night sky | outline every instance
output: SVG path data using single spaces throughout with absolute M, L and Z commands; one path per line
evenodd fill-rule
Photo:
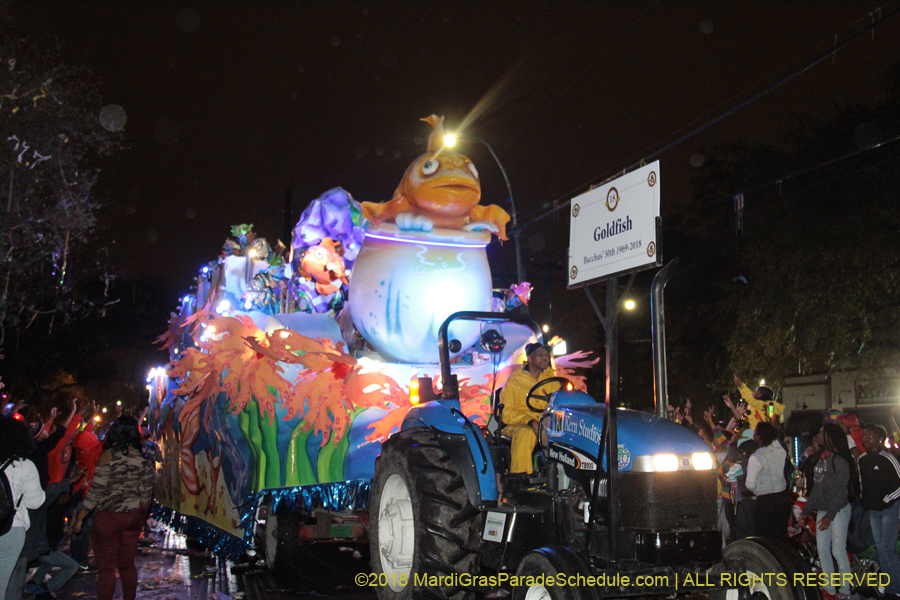
M 72 61 L 91 63 L 101 80 L 104 104 L 120 105 L 126 112 L 125 140 L 131 148 L 105 164 L 95 195 L 103 202 L 102 235 L 116 267 L 133 276 L 152 275 L 187 286 L 199 267 L 216 256 L 232 224 L 251 223 L 271 242 L 282 236 L 284 189 L 292 188 L 295 221 L 307 202 L 333 186 L 342 186 L 359 201 L 389 200 L 407 165 L 422 151 L 431 127 L 418 120 L 433 113 L 445 116 L 449 130 L 469 117 L 468 131 L 492 143 L 507 170 L 519 208 L 521 222 L 603 180 L 766 87 L 870 22 L 877 2 L 451 2 L 225 1 L 181 3 L 153 1 L 29 1 L 11 2 L 1 23 L 8 33 L 33 39 L 60 39 Z M 791 113 L 826 118 L 837 105 L 880 100 L 886 69 L 900 58 L 900 18 L 896 18 L 729 119 L 661 156 L 662 216 L 690 209 L 690 178 L 699 172 L 706 149 L 734 140 L 774 142 L 792 122 Z M 523 233 L 527 260 L 563 259 L 569 237 L 564 212 Z M 481 145 L 463 142 L 462 148 L 480 168 L 484 204 L 503 204 L 506 192 L 500 172 Z M 495 275 L 514 274 L 512 243 L 492 249 Z M 543 270 L 528 266 L 537 299 L 542 297 Z M 574 296 L 565 297 L 561 270 L 557 303 L 568 306 Z

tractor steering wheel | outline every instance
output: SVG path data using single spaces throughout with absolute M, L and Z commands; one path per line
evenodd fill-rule
M 549 402 L 549 396 L 541 395 L 535 393 L 539 388 L 548 383 L 557 382 L 561 382 L 561 388 L 565 388 L 565 384 L 571 383 L 568 378 L 558 377 L 551 377 L 538 382 L 529 390 L 525 400 L 527 406 L 532 412 L 539 413 L 543 413 L 544 409 L 540 409 L 533 406 L 532 407 L 531 400 L 533 398 L 544 400 Z

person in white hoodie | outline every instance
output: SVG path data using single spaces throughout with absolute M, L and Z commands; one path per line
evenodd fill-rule
M 759 422 L 754 432 L 754 440 L 761 446 L 750 457 L 747 470 L 746 487 L 756 495 L 753 514 L 753 535 L 769 537 L 781 541 L 786 541 L 791 505 L 787 490 L 787 482 L 785 477 L 786 451 L 777 440 L 778 431 L 771 423 Z
M 41 486 L 38 470 L 32 461 L 28 459 L 34 448 L 34 441 L 27 425 L 11 417 L 1 417 L 0 422 L 0 467 L 5 466 L 3 473 L 8 481 L 15 513 L 9 530 L 0 537 L 0 590 L 5 596 L 10 577 L 18 559 L 24 544 L 26 532 L 30 525 L 28 509 L 38 509 L 45 501 L 45 494 Z

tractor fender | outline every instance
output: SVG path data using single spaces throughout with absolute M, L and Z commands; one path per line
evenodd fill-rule
M 401 426 L 401 430 L 426 427 L 438 434 L 442 444 L 460 470 L 464 481 L 469 499 L 473 506 L 482 508 L 488 503 L 494 504 L 498 498 L 497 477 L 487 440 L 479 428 L 464 416 L 460 410 L 458 401 L 450 400 L 440 400 L 415 407 L 409 411 Z

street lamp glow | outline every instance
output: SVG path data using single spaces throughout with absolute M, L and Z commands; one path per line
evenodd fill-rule
M 546 333 L 549 331 L 549 325 L 545 324 L 542 326 L 542 330 L 545 334 Z
M 453 133 L 449 133 L 444 136 L 444 143 L 446 147 L 452 147 L 456 144 L 457 140 L 457 136 Z
M 624 304 L 624 308 L 627 310 L 632 310 L 635 308 L 636 304 L 634 301 L 629 299 L 630 300 L 626 300 Z

